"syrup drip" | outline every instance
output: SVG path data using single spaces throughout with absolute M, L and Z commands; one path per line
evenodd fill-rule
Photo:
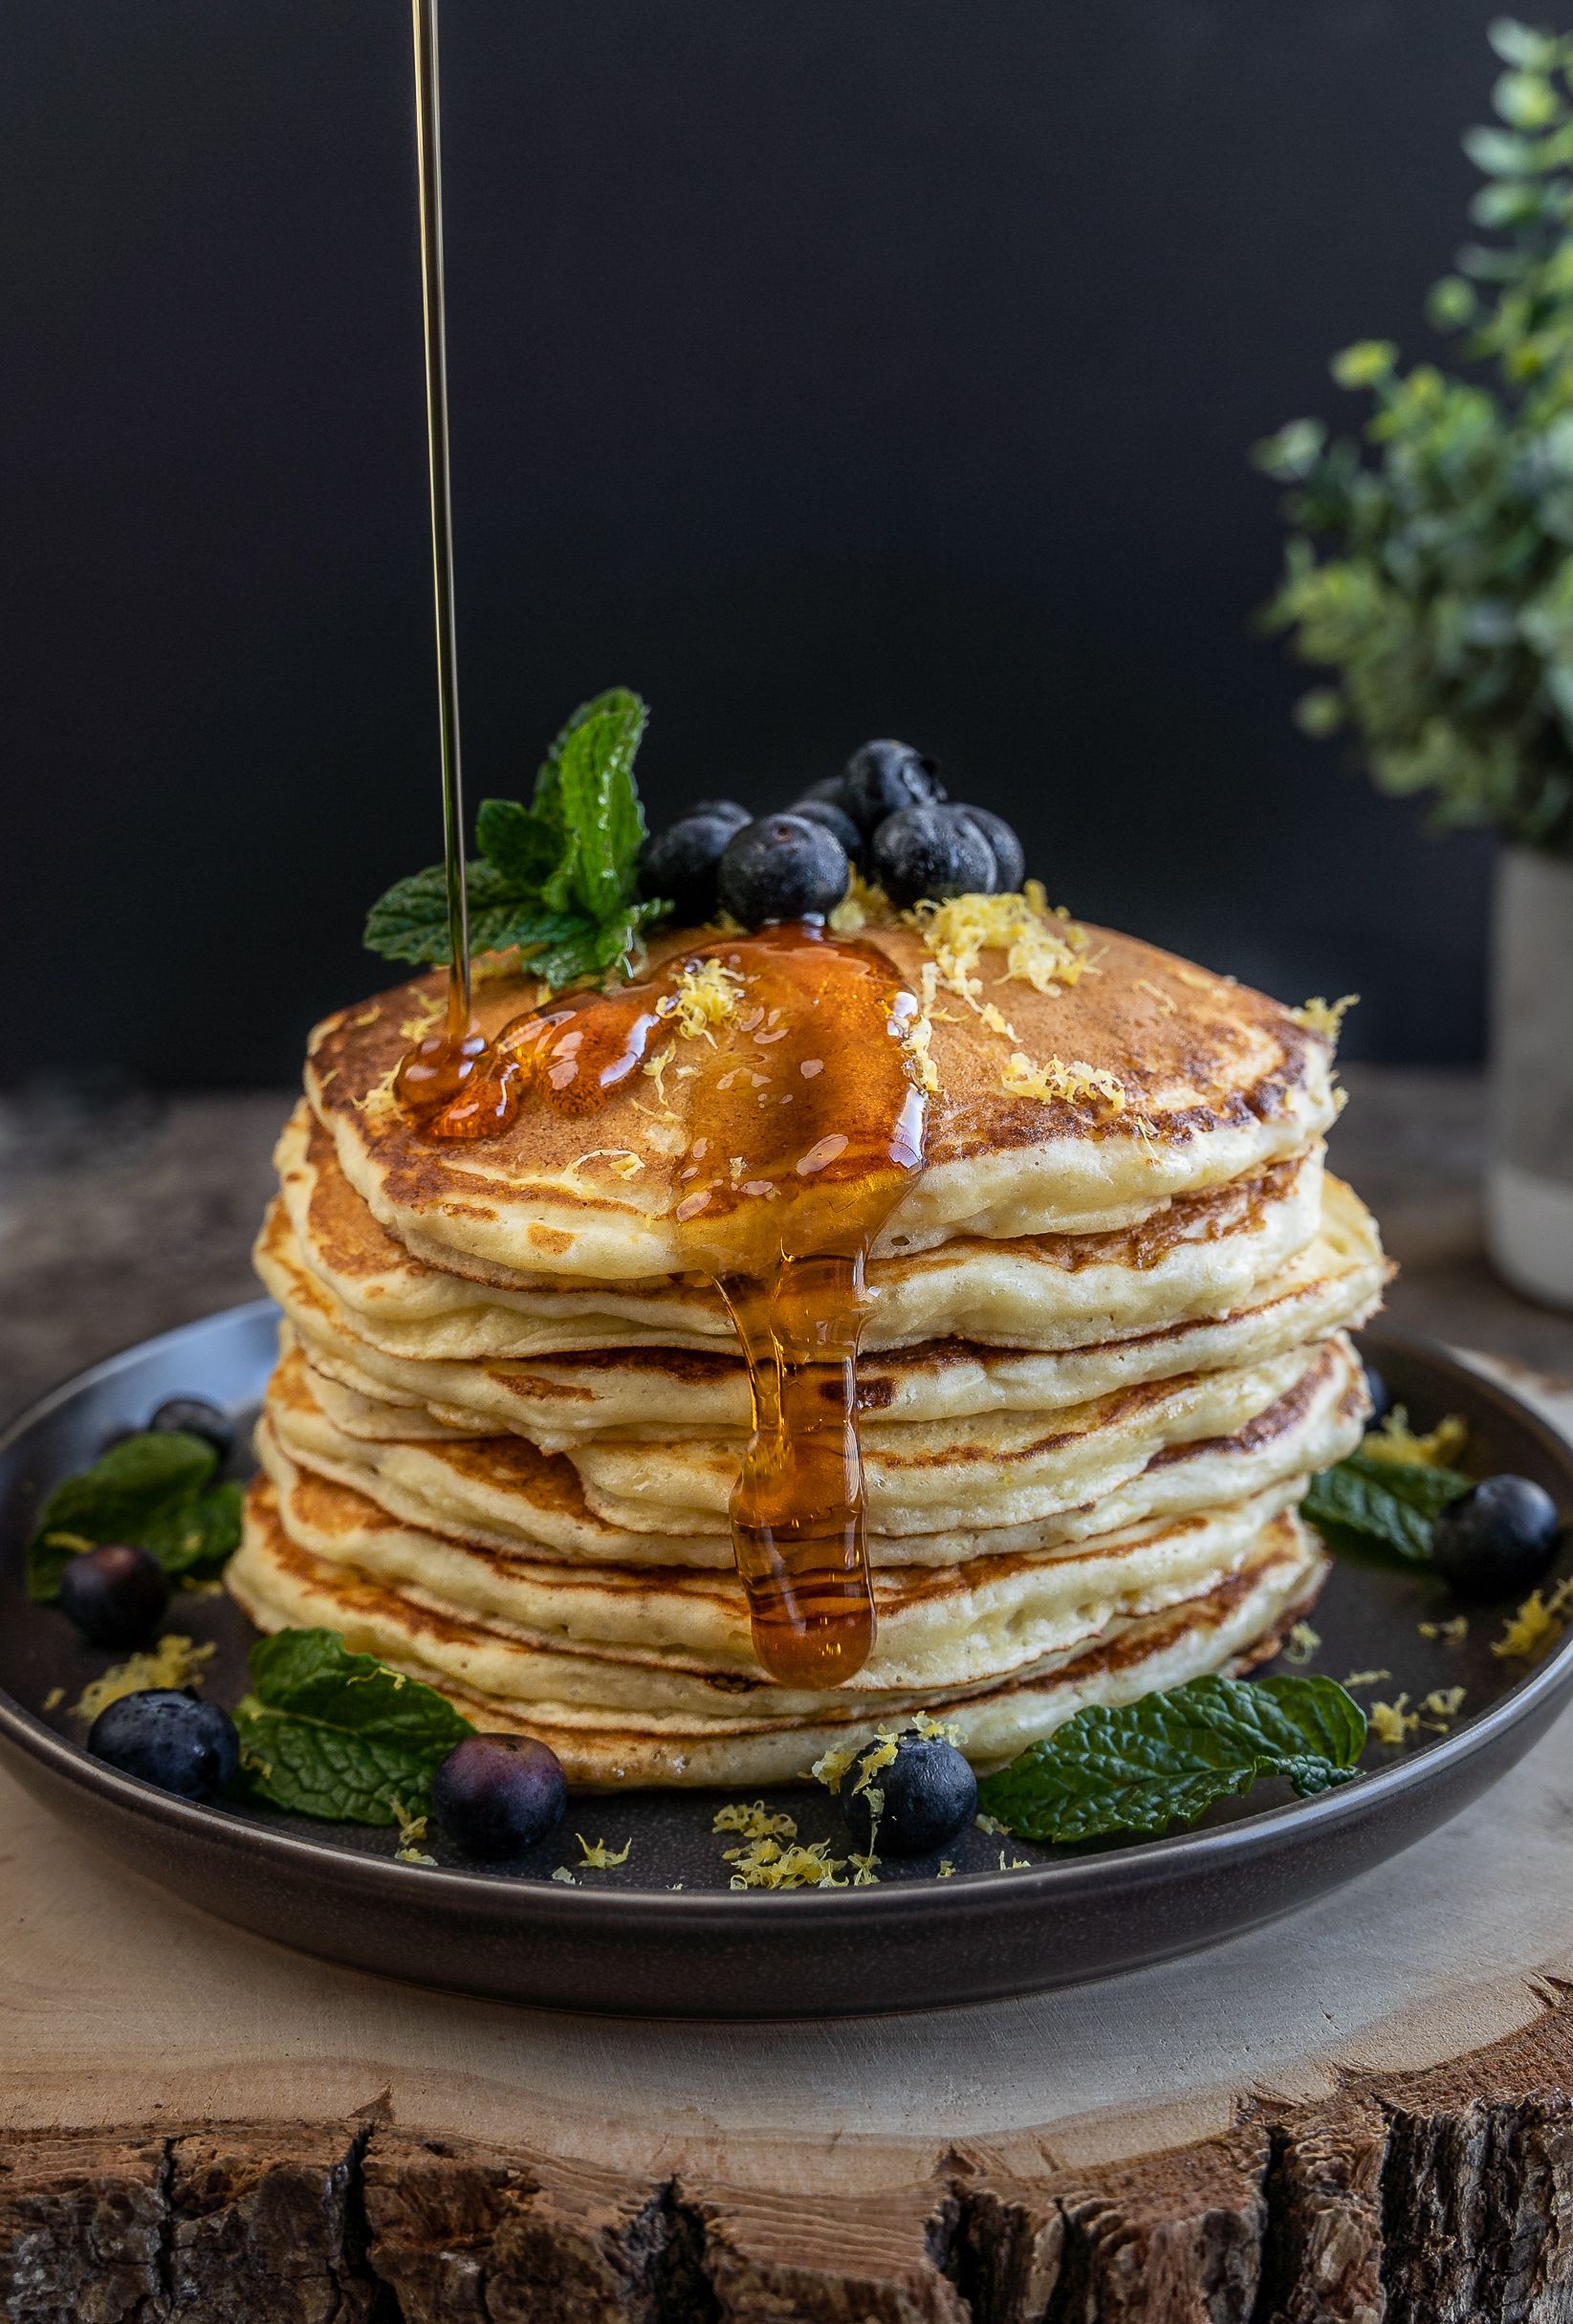
M 742 982 L 736 1008 L 706 1040 L 680 1037 L 672 1011 L 683 957 L 653 979 L 612 992 L 561 998 L 515 1018 L 482 1047 L 469 1035 L 459 1071 L 445 1030 L 406 1057 L 397 1084 L 407 1109 L 435 1138 L 470 1140 L 499 1134 L 530 1102 L 582 1115 L 594 1112 L 664 1047 L 671 1052 L 664 1078 L 688 1135 L 673 1168 L 686 1270 L 710 1279 L 728 1305 L 748 1368 L 754 1425 L 732 1507 L 734 1551 L 760 1664 L 779 1682 L 804 1688 L 831 1687 L 853 1676 L 873 1650 L 875 1615 L 863 1538 L 864 1499 L 856 1417 L 856 1356 L 866 1307 L 864 1269 L 869 1247 L 922 1164 L 926 1100 L 911 1080 L 901 1036 L 919 1006 L 878 950 L 797 922 L 706 948 Z

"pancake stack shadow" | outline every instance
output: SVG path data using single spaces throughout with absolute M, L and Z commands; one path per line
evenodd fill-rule
M 928 1168 L 874 1248 L 858 1393 L 879 1637 L 863 1670 L 830 1693 L 785 1689 L 758 1668 L 727 1512 L 751 1421 L 747 1376 L 717 1294 L 672 1267 L 675 1164 L 687 1148 L 680 1082 L 621 1094 L 588 1121 L 530 1110 L 501 1139 L 440 1151 L 399 1114 L 390 1071 L 435 1007 L 436 979 L 419 980 L 317 1028 L 303 1100 L 279 1140 L 280 1190 L 257 1243 L 257 1267 L 285 1316 L 230 1590 L 259 1627 L 319 1623 L 442 1689 L 479 1727 L 542 1736 L 579 1786 L 791 1782 L 826 1747 L 924 1712 L 948 1722 L 978 1766 L 997 1765 L 1077 1711 L 1260 1660 L 1317 1596 L 1325 1559 L 1296 1511 L 1310 1476 L 1358 1442 L 1366 1398 L 1347 1332 L 1378 1305 L 1387 1270 L 1371 1218 L 1322 1165 L 1322 1135 L 1336 1109 L 1327 1040 L 1269 1000 L 1128 939 L 1093 932 L 1092 972 L 1069 990 L 1035 990 L 986 954 L 982 976 L 1020 1041 L 1114 1078 L 1122 1106 L 1010 1094 L 1000 1068 L 1009 1049 L 972 1005 L 934 1007 Z M 514 978 L 477 988 L 488 1032 L 534 996 Z M 923 940 L 901 928 L 876 939 L 917 990 Z

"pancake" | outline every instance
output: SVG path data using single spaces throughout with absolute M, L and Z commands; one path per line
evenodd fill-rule
M 1158 1330 L 1186 1320 L 1215 1318 L 1255 1300 L 1324 1235 L 1334 1245 L 1300 1271 L 1348 1269 L 1363 1243 L 1365 1268 L 1380 1271 L 1381 1254 L 1367 1216 L 1346 1189 L 1328 1190 L 1319 1145 L 1249 1179 L 1164 1205 L 1141 1225 L 1097 1234 L 954 1239 L 934 1252 L 875 1260 L 867 1271 L 868 1306 L 862 1344 L 869 1353 L 950 1337 L 1026 1348 L 1060 1348 Z M 595 1287 L 567 1292 L 520 1283 L 484 1284 L 413 1258 L 377 1222 L 342 1174 L 326 1135 L 301 1108 L 287 1126 L 276 1151 L 282 1195 L 263 1228 L 256 1261 L 274 1295 L 289 1305 L 288 1269 L 305 1279 L 297 1298 L 314 1289 L 337 1323 L 389 1356 L 418 1361 L 529 1360 L 544 1353 L 646 1347 L 734 1349 L 734 1333 L 717 1294 L 689 1279 L 610 1292 Z
M 985 1239 L 1115 1231 L 1148 1217 L 1163 1204 L 1250 1177 L 1313 1145 L 1335 1117 L 1328 1041 L 1273 1001 L 1125 936 L 1091 930 L 1086 974 L 1043 990 L 1008 974 L 1003 952 L 981 955 L 979 1000 L 1010 1020 L 1009 1036 L 960 1002 L 938 998 L 929 1014 L 937 1092 L 929 1099 L 926 1169 L 910 1184 L 875 1244 L 875 1256 L 931 1248 L 963 1234 Z M 665 1089 L 636 1071 L 587 1117 L 545 1104 L 523 1107 L 510 1128 L 471 1144 L 437 1144 L 410 1124 L 391 1089 L 404 1052 L 435 1019 L 443 979 L 433 974 L 329 1018 L 312 1034 L 306 1079 L 312 1108 L 332 1135 L 342 1171 L 377 1218 L 418 1257 L 475 1262 L 522 1274 L 617 1284 L 681 1274 L 688 1262 L 674 1159 L 688 1148 L 684 1081 L 670 1076 Z M 1096 1099 L 1008 1095 L 1005 1071 L 1017 1050 L 1032 1060 L 1075 1060 L 1078 1073 L 1119 1085 L 1120 1110 Z M 918 932 L 902 925 L 863 934 L 915 994 L 936 963 Z M 476 986 L 475 1019 L 489 1037 L 536 999 L 534 980 L 497 976 Z M 771 1035 L 732 1023 L 708 1036 L 769 1079 Z M 678 932 L 652 946 L 652 968 L 702 950 L 724 956 L 726 940 Z M 805 1146 L 838 1124 L 818 1117 L 812 1081 L 788 1093 L 800 1102 Z
M 289 1352 L 270 1382 L 266 1408 L 271 1427 L 293 1462 L 371 1497 L 386 1512 L 421 1529 L 481 1546 L 545 1559 L 641 1567 L 732 1568 L 731 1533 L 715 1514 L 654 1530 L 647 1512 L 636 1508 L 632 1523 L 601 1509 L 573 1462 L 516 1436 L 461 1439 L 367 1433 L 363 1398 L 342 1406 L 343 1391 L 308 1368 L 297 1350 Z M 1020 1524 L 988 1526 L 970 1506 L 959 1524 L 891 1534 L 870 1528 L 866 1543 L 872 1568 L 956 1565 L 979 1554 L 1034 1553 L 1152 1521 L 1191 1515 L 1254 1497 L 1331 1463 L 1357 1443 L 1366 1406 L 1363 1380 L 1344 1348 L 1333 1342 L 1277 1403 L 1256 1411 L 1234 1436 L 1184 1438 L 1173 1432 L 1230 1407 L 1181 1402 L 1147 1417 L 1150 1457 L 1115 1490 Z M 1081 1416 L 1098 1460 L 1119 1458 L 1119 1424 L 1104 1409 Z M 384 1407 L 384 1429 L 398 1429 L 402 1416 Z
M 1278 1631 L 1312 1600 L 1324 1573 L 1324 1561 L 1292 1513 L 1270 1520 L 1249 1553 L 1201 1595 L 1108 1626 L 1083 1652 L 1043 1657 L 1024 1673 L 914 1697 L 856 1695 L 848 1689 L 803 1698 L 799 1712 L 784 1689 L 744 1689 L 721 1673 L 709 1685 L 714 1707 L 689 1710 L 661 1699 L 695 1685 L 645 1659 L 593 1660 L 571 1649 L 556 1653 L 503 1624 L 443 1610 L 407 1589 L 390 1590 L 353 1568 L 314 1555 L 290 1540 L 281 1524 L 273 1484 L 257 1479 L 248 1493 L 245 1539 L 229 1568 L 229 1590 L 259 1629 L 322 1625 L 339 1632 L 352 1651 L 368 1652 L 439 1687 L 482 1730 L 528 1732 L 547 1741 L 579 1785 L 779 1783 L 800 1776 L 820 1751 L 919 1708 L 954 1723 L 961 1747 L 981 1766 L 998 1763 L 1092 1701 L 1118 1702 L 1274 1651 Z M 609 1697 L 642 1693 L 651 1707 L 620 1707 Z M 588 1670 L 597 1674 L 591 1701 L 575 1700 Z M 756 1708 L 762 1696 L 783 1707 Z
M 445 1357 L 410 1356 L 381 1312 L 349 1309 L 304 1259 L 289 1207 L 274 1204 L 255 1249 L 256 1269 L 318 1365 L 349 1382 L 362 1378 L 396 1402 L 429 1406 L 483 1427 L 518 1430 L 550 1450 L 608 1430 L 690 1436 L 745 1431 L 751 1424 L 747 1374 L 739 1354 L 688 1346 L 632 1346 L 488 1361 L 487 1311 L 470 1310 L 481 1353 L 462 1354 L 458 1315 L 446 1317 Z M 1369 1216 L 1346 1188 L 1323 1181 L 1323 1218 L 1312 1241 L 1246 1293 L 1243 1305 L 1050 1350 L 949 1336 L 863 1356 L 858 1374 L 859 1412 L 894 1420 L 928 1420 L 996 1411 L 1052 1411 L 1142 1380 L 1252 1362 L 1365 1320 L 1377 1305 L 1386 1270 Z M 1162 1262 L 1127 1274 L 1149 1310 Z M 1051 1268 L 1044 1271 L 1048 1294 L 1084 1279 Z M 1000 1245 L 988 1255 L 1001 1270 L 1016 1261 L 1019 1246 Z M 1106 1299 L 1085 1319 L 1099 1335 L 1109 1326 Z
M 782 1690 L 763 1685 L 753 1653 L 746 1594 L 731 1569 L 624 1568 L 550 1561 L 455 1541 L 395 1519 L 368 1496 L 296 1464 L 267 1419 L 259 1428 L 256 1450 L 274 1492 L 280 1525 L 295 1546 L 449 1611 L 494 1621 L 557 1652 L 568 1646 L 666 1665 L 685 1675 L 729 1672 L 775 1703 Z M 1264 1527 L 1297 1499 L 1302 1480 L 1294 1477 L 1251 1500 L 1222 1509 L 1108 1535 L 1053 1553 L 982 1554 L 956 1566 L 881 1568 L 874 1581 L 879 1634 L 871 1658 L 848 1683 L 857 1692 L 970 1683 L 998 1677 L 1081 1646 L 1111 1624 L 1204 1593 L 1251 1554 Z

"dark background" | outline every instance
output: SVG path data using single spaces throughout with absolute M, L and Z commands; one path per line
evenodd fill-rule
M 1487 846 L 1422 839 L 1420 820 L 1289 724 L 1302 674 L 1249 625 L 1280 557 L 1274 490 L 1246 465 L 1251 441 L 1294 415 L 1339 406 L 1326 357 L 1367 333 L 1423 348 L 1422 294 L 1452 258 L 1473 180 L 1457 132 L 1488 110 L 1487 8 L 1431 0 L 446 0 L 445 22 L 451 377 L 467 776 L 471 799 L 519 787 L 565 710 L 611 681 L 637 686 L 654 704 L 641 778 L 655 819 L 700 791 L 775 804 L 880 731 L 937 752 L 952 787 L 1014 815 L 1055 898 L 1298 998 L 1360 989 L 1348 1051 L 1419 1061 L 1478 1053 Z M 290 1079 L 311 1019 L 387 977 L 357 941 L 366 901 L 439 852 L 406 15 L 401 0 L 13 0 L 0 33 L 0 443 L 9 677 L 0 920 L 10 964 L 0 1078 L 108 1065 L 185 1085 Z

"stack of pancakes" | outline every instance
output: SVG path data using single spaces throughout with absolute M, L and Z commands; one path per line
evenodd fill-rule
M 1115 1702 L 1262 1658 L 1317 1595 L 1324 1559 L 1296 1512 L 1309 1477 L 1354 1447 L 1366 1411 L 1362 1371 L 1344 1333 L 1377 1305 L 1386 1270 L 1372 1221 L 1323 1167 L 1322 1139 L 1336 1111 L 1327 1038 L 1272 1001 L 1127 938 L 1089 931 L 1088 973 L 1040 991 L 985 951 L 973 995 L 938 993 L 920 928 L 865 931 L 931 1014 L 927 1159 L 872 1249 L 858 1387 L 878 1638 L 864 1668 L 835 1691 L 798 1691 L 769 1679 L 756 1661 L 727 1515 L 752 1419 L 747 1375 L 719 1293 L 683 1269 L 679 1169 L 692 1140 L 682 1074 L 634 1075 L 592 1113 L 525 1104 L 508 1130 L 473 1144 L 441 1144 L 405 1118 L 391 1086 L 401 1056 L 439 1017 L 442 979 L 428 976 L 328 1019 L 312 1037 L 305 1097 L 279 1143 L 280 1192 L 258 1241 L 257 1266 L 286 1317 L 230 1590 L 261 1628 L 320 1624 L 440 1688 L 481 1728 L 541 1736 L 579 1785 L 787 1782 L 827 1747 L 923 1712 L 950 1722 L 976 1765 L 998 1764 L 1086 1704 Z M 489 1035 L 535 998 L 533 982 L 500 976 L 477 986 L 477 1019 Z M 748 1037 L 723 1022 L 695 1036 L 745 1050 Z M 656 946 L 655 960 L 706 948 L 692 933 Z

